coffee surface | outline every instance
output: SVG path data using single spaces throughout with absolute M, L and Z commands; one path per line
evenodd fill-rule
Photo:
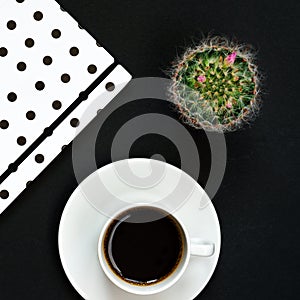
M 140 285 L 149 285 L 157 283 L 165 279 L 175 270 L 182 257 L 183 249 L 183 233 L 181 228 L 175 219 L 162 210 L 150 207 L 137 207 L 139 208 L 130 209 L 124 212 L 113 220 L 106 232 L 104 240 L 104 249 L 105 257 L 107 261 L 114 273 L 124 280 L 130 283 Z

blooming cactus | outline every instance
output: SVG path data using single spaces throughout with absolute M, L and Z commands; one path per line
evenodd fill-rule
M 204 75 L 200 75 L 197 80 L 202 83 L 206 81 L 206 77 Z
M 194 49 L 188 50 L 175 66 L 172 74 L 173 84 L 171 88 L 172 94 L 176 101 L 178 109 L 187 123 L 197 128 L 203 128 L 207 130 L 223 132 L 235 130 L 239 128 L 246 122 L 253 118 L 258 110 L 259 105 L 259 89 L 258 91 L 259 81 L 257 68 L 254 64 L 250 49 L 233 44 L 222 38 L 214 38 L 205 41 L 199 46 Z
M 234 63 L 236 59 L 237 54 L 238 53 L 234 52 L 230 54 L 225 58 L 225 62 L 229 64 L 234 64 Z

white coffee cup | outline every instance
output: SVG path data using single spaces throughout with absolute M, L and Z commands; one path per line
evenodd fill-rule
M 159 293 L 173 286 L 183 275 L 188 265 L 191 256 L 209 257 L 214 255 L 214 244 L 210 243 L 202 243 L 200 237 L 190 237 L 188 232 L 182 222 L 175 216 L 166 209 L 155 205 L 136 204 L 128 207 L 120 211 L 107 221 L 101 231 L 98 246 L 98 254 L 101 266 L 107 277 L 118 287 L 130 293 L 138 295 L 151 295 Z M 175 270 L 169 276 L 155 284 L 149 285 L 137 285 L 127 282 L 113 272 L 105 256 L 104 249 L 104 242 L 107 230 L 115 218 L 127 210 L 140 206 L 146 207 L 144 206 L 158 208 L 173 216 L 172 217 L 176 220 L 182 231 L 183 235 L 183 253 L 181 261 L 177 265 Z

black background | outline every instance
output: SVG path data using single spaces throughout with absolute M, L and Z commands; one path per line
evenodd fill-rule
M 253 45 L 258 49 L 258 63 L 265 76 L 264 104 L 260 116 L 250 128 L 226 135 L 228 154 L 228 163 L 223 183 L 217 195 L 213 200 L 221 222 L 223 243 L 220 261 L 211 281 L 198 299 L 294 299 L 299 297 L 299 188 L 298 172 L 299 162 L 299 95 L 298 91 L 299 71 L 299 2 L 288 0 L 279 1 L 269 0 L 217 0 L 146 0 L 123 1 L 111 0 L 59 0 L 60 4 L 69 12 L 136 77 L 149 76 L 163 76 L 176 56 L 207 33 L 222 34 Z M 11 206 L 0 218 L 0 299 L 81 299 L 66 278 L 58 256 L 57 236 L 60 217 L 69 196 L 77 186 L 72 169 L 70 147 L 68 147 Z M 158 111 L 177 118 L 176 114 L 161 102 L 141 101 L 112 116 L 107 126 L 113 129 L 104 131 L 97 145 L 97 158 L 99 167 L 110 162 L 109 152 L 111 139 L 122 118 L 150 111 Z M 131 157 L 148 157 L 157 152 L 162 153 L 171 164 L 181 166 L 176 148 L 166 139 L 155 136 L 146 136 L 135 143 Z M 203 132 L 189 129 L 202 153 Z

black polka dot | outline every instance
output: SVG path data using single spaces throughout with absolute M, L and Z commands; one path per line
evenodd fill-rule
M 13 92 L 12 92 L 7 95 L 7 99 L 11 102 L 15 102 L 17 99 L 17 95 Z
M 18 166 L 17 165 L 12 163 L 12 165 L 11 163 L 8 167 L 9 172 L 14 173 L 18 170 Z
M 115 87 L 114 83 L 110 82 L 106 84 L 106 90 L 112 92 L 110 91 L 114 91 Z
M 8 51 L 5 47 L 1 47 L 0 50 L 0 56 L 3 57 L 7 56 L 8 52 Z
M 51 65 L 53 61 L 51 57 L 49 56 L 45 56 L 43 60 L 43 63 L 46 65 Z
M 9 122 L 7 120 L 4 120 L 0 121 L 0 128 L 5 130 L 6 129 L 9 127 Z
M 73 56 L 77 56 L 79 53 L 79 49 L 76 47 L 72 47 L 70 50 L 70 54 Z
M 0 198 L 5 200 L 6 199 L 10 198 L 9 197 L 9 192 L 7 190 L 3 190 L 1 191 L 0 192 Z
M 23 146 L 26 144 L 26 138 L 22 136 L 18 137 L 17 141 L 18 145 Z
M 60 38 L 61 36 L 61 31 L 57 29 L 56 29 L 52 31 L 52 37 L 56 39 Z
M 68 145 L 63 145 L 62 148 L 63 151 L 67 146 Z
M 43 18 L 43 13 L 39 11 L 38 11 L 34 13 L 34 19 L 37 21 L 41 21 Z
M 70 125 L 75 128 L 78 127 L 80 123 L 78 119 L 77 118 L 73 118 L 70 122 Z
M 33 39 L 31 38 L 29 38 L 25 40 L 25 43 L 26 47 L 31 48 L 33 47 L 35 43 Z
M 16 22 L 12 20 L 10 20 L 9 22 L 8 20 L 7 27 L 9 30 L 14 30 L 16 27 Z
M 44 135 L 48 136 L 46 137 L 52 136 L 53 132 L 54 131 L 50 128 L 48 127 L 44 129 Z
M 33 181 L 29 181 L 26 183 L 26 187 L 28 187 L 32 182 Z
M 27 66 L 26 65 L 24 62 L 19 62 L 17 65 L 17 69 L 22 72 L 25 71 Z
M 15 0 L 19 3 L 23 3 L 25 1 L 23 0 Z
M 57 110 L 61 109 L 62 105 L 60 101 L 57 100 L 53 102 L 52 105 L 53 109 Z
M 44 156 L 41 154 L 37 154 L 35 157 L 35 161 L 38 163 L 43 163 L 44 161 Z
M 94 65 L 90 65 L 88 68 L 88 72 L 91 74 L 95 74 L 97 71 L 97 67 Z
M 64 83 L 66 83 L 70 82 L 70 78 L 71 79 L 69 74 L 65 74 L 67 73 L 63 74 L 61 77 L 61 81 Z
M 26 118 L 29 120 L 34 120 L 36 116 L 35 112 L 33 111 L 28 111 L 26 114 Z
M 79 94 L 79 98 L 83 101 L 84 101 L 88 99 L 89 95 L 87 92 L 80 92 Z
M 40 81 L 39 81 L 35 84 L 35 88 L 40 91 L 42 91 L 45 87 L 45 86 L 44 82 Z

